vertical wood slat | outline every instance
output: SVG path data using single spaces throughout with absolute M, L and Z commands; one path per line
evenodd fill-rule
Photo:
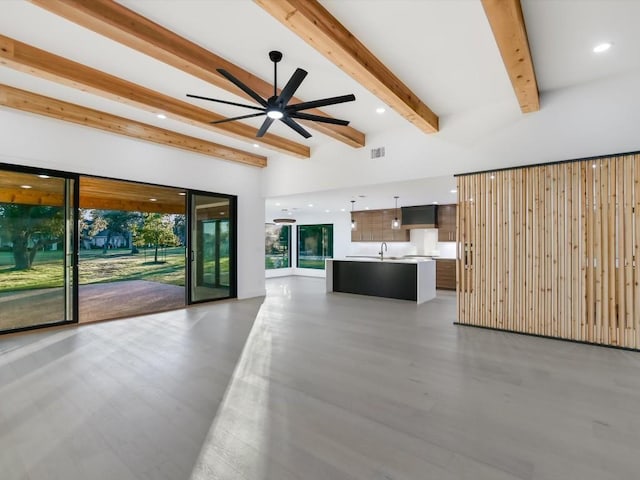
M 607 222 L 605 252 L 607 256 L 606 269 L 603 269 L 603 281 L 606 289 L 605 298 L 607 303 L 606 308 L 608 323 L 608 328 L 604 333 L 609 336 L 604 338 L 604 343 L 611 344 L 619 344 L 618 332 L 616 316 L 616 291 L 615 287 L 616 259 L 615 237 L 616 227 L 616 220 L 619 214 L 619 205 L 617 201 L 616 178 L 616 161 L 612 160 L 609 164 L 609 177 L 608 182 L 609 190 L 607 199 L 603 199 L 603 203 L 608 200 Z
M 615 180 L 616 189 L 618 192 L 618 203 L 619 205 L 617 219 L 616 243 L 617 269 L 616 287 L 617 293 L 617 336 L 619 345 L 625 344 L 625 337 L 626 329 L 624 312 L 625 302 L 625 291 L 624 254 L 625 250 L 624 245 L 623 204 L 624 198 L 624 180 L 620 174 Z M 616 158 L 611 161 L 615 162 Z
M 634 319 L 633 292 L 633 273 L 632 269 L 633 253 L 633 226 L 632 228 L 633 208 L 632 186 L 633 162 L 629 162 L 625 167 L 623 179 L 624 185 L 623 219 L 624 229 L 624 253 L 623 257 L 625 300 L 624 310 L 625 340 L 626 345 L 635 345 Z
M 463 323 L 609 345 L 640 348 L 640 273 L 637 268 L 640 254 L 640 154 L 560 164 L 547 165 L 497 172 L 493 180 L 490 173 L 462 176 L 458 178 L 459 211 L 457 221 L 459 249 L 458 283 L 459 321 Z

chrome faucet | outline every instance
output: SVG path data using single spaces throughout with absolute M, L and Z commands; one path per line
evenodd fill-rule
M 384 251 L 388 251 L 387 245 L 386 242 L 383 241 L 381 244 L 381 248 L 379 253 L 381 261 L 385 260 L 384 259 Z

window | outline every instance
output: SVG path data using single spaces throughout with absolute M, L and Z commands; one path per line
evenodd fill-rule
M 298 226 L 298 257 L 297 264 L 298 268 L 325 269 L 325 258 L 333 258 L 333 225 L 328 224 L 322 225 L 302 225 Z
M 290 243 L 291 233 L 291 227 L 288 225 L 279 225 L 267 224 L 265 227 L 265 269 L 270 269 L 289 268 L 291 265 Z

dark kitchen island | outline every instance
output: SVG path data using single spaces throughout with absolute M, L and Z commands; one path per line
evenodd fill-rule
M 435 261 L 423 259 L 418 260 L 396 259 L 381 260 L 375 259 L 340 260 L 328 259 L 326 263 L 326 278 L 327 292 L 340 292 L 406 300 L 422 303 L 435 298 Z

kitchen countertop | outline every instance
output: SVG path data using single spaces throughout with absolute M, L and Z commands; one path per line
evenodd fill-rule
M 386 263 L 418 263 L 428 261 L 432 261 L 432 259 L 427 257 L 384 257 L 383 262 Z M 332 259 L 335 261 L 349 261 L 372 262 L 381 262 L 380 257 L 370 256 L 348 256 L 344 258 L 340 258 Z

